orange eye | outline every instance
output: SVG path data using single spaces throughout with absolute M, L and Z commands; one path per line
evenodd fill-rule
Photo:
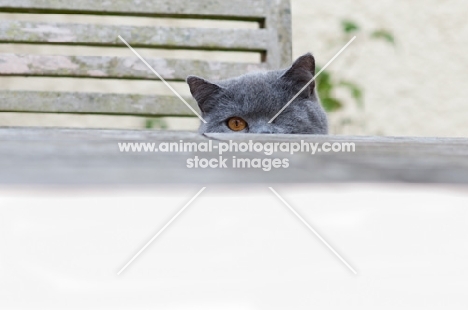
M 233 117 L 228 120 L 227 124 L 230 129 L 234 131 L 241 131 L 247 127 L 247 124 L 242 118 L 238 117 Z

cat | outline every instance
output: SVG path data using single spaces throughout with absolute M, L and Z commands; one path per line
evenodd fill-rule
M 271 123 L 267 123 L 315 76 L 315 60 L 312 54 L 308 53 L 298 58 L 288 69 L 281 70 L 249 73 L 238 77 L 215 82 L 211 82 L 196 76 L 188 76 L 187 81 L 192 95 L 197 102 L 206 123 L 202 122 L 199 128 L 199 133 L 227 133 L 238 132 L 242 133 L 293 134 L 328 134 L 327 116 L 321 105 L 315 87 L 315 80 Z

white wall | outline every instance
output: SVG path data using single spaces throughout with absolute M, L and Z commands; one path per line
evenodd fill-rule
M 293 0 L 293 19 L 294 55 L 298 56 L 307 51 L 314 51 L 319 63 L 325 64 L 340 48 L 329 48 L 330 38 L 336 38 L 339 31 L 339 21 L 343 18 L 353 19 L 365 29 L 386 28 L 394 34 L 397 42 L 396 49 L 360 36 L 349 48 L 329 69 L 357 81 L 364 86 L 366 93 L 365 97 L 366 105 L 364 113 L 359 113 L 350 108 L 339 115 L 331 115 L 332 125 L 336 127 L 339 119 L 344 116 L 351 116 L 359 121 L 338 133 L 358 134 L 440 136 L 468 136 L 468 24 L 466 20 L 468 9 L 468 2 L 461 0 L 414 0 L 410 1 L 396 0 L 341 0 L 325 1 Z

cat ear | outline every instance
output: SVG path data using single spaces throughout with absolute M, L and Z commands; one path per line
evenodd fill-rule
M 212 83 L 202 78 L 195 76 L 188 76 L 186 80 L 189 86 L 192 95 L 197 102 L 200 108 L 204 113 L 210 108 L 206 104 L 207 99 L 211 96 L 215 94 L 222 89 L 219 85 Z
M 281 78 L 286 80 L 293 84 L 295 88 L 298 91 L 304 87 L 315 75 L 315 57 L 310 53 L 308 53 L 299 57 L 292 65 L 281 77 Z M 313 92 L 315 85 L 315 79 L 304 92 L 303 90 L 303 94 L 310 96 Z

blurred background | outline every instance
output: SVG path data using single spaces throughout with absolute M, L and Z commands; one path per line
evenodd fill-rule
M 402 136 L 443 136 L 468 137 L 468 84 L 468 25 L 466 21 L 468 2 L 460 0 L 382 0 L 377 2 L 370 0 L 334 0 L 330 1 L 292 0 L 293 57 L 297 57 L 307 52 L 313 52 L 319 65 L 325 65 L 351 37 L 356 35 L 357 39 L 327 70 L 319 79 L 319 91 L 324 105 L 329 112 L 331 134 Z M 46 126 L 111 128 L 196 130 L 199 121 L 195 118 L 178 119 L 174 118 L 150 119 L 138 117 L 75 115 L 48 115 L 0 113 L 0 126 Z M 91 79 L 61 79 L 59 84 L 55 78 L 28 78 L 28 84 L 20 77 L 0 77 L 0 89 L 17 90 L 84 91 L 99 92 L 103 90 L 116 93 L 171 94 L 161 82 L 151 81 L 111 81 Z M 28 20 L 106 24 L 153 25 L 183 27 L 218 27 L 258 28 L 257 23 L 196 20 L 179 20 L 148 18 L 65 15 L 0 14 L 0 20 Z M 19 53 L 81 55 L 100 55 L 133 56 L 128 48 L 66 47 L 52 47 L 15 44 L 0 44 L 0 53 Z M 259 62 L 259 55 L 239 52 L 227 53 L 137 49 L 145 57 L 195 58 L 227 61 L 233 57 L 244 62 Z M 170 83 L 182 95 L 190 95 L 188 88 L 183 82 Z

